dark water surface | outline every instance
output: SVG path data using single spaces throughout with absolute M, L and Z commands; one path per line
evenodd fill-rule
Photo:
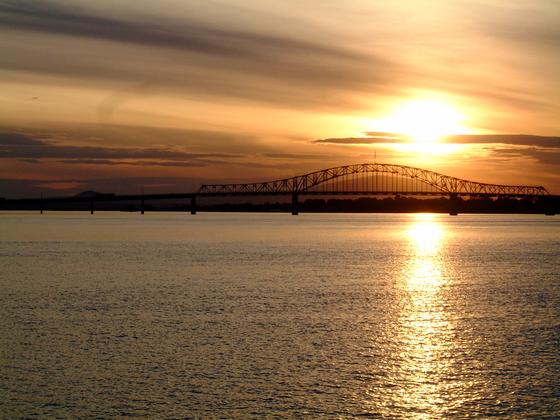
M 184 214 L 54 213 L 44 214 L 0 213 L 0 410 L 1 417 L 103 417 L 126 416 L 167 417 L 260 417 L 264 416 L 445 418 L 466 416 L 549 417 L 560 414 L 560 216 L 419 215 L 215 214 Z

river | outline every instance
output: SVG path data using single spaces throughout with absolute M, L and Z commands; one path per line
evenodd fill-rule
M 349 418 L 353 417 L 442 418 L 471 416 L 544 417 L 560 414 L 560 216 L 516 215 L 359 214 L 287 214 L 151 213 L 144 214 L 49 212 L 45 213 L 4 212 L 0 216 L 0 414 L 4 417 L 104 417 L 127 416 L 164 417 L 292 417 Z

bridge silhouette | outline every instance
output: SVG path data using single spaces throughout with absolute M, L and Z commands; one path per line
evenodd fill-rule
M 360 164 L 341 166 L 326 169 L 288 178 L 262 182 L 247 183 L 203 184 L 197 191 L 185 193 L 163 194 L 138 194 L 132 195 L 98 194 L 87 196 L 81 196 L 12 200 L 4 200 L 4 204 L 17 205 L 39 205 L 42 213 L 45 206 L 57 203 L 89 202 L 92 215 L 95 202 L 120 201 L 139 201 L 142 215 L 145 201 L 150 200 L 191 199 L 190 214 L 196 214 L 198 198 L 209 197 L 254 196 L 291 196 L 291 214 L 298 215 L 299 197 L 303 195 L 386 196 L 436 196 L 449 197 L 451 203 L 450 214 L 457 214 L 452 203 L 460 197 L 487 198 L 507 197 L 512 198 L 536 198 L 552 197 L 544 186 L 504 185 L 476 182 L 445 175 L 428 170 L 396 164 L 365 163 Z

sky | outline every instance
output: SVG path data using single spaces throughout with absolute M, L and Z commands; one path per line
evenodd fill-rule
M 494 0 L 465 1 L 285 0 L 271 1 L 99 0 L 0 0 L 0 197 L 73 194 L 85 190 L 120 193 L 192 191 L 202 183 L 263 181 L 297 175 L 333 166 L 372 162 L 409 165 L 479 182 L 544 186 L 552 193 L 560 195 L 560 3 L 555 0 L 500 1 Z

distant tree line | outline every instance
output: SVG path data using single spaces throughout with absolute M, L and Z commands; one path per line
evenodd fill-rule
M 355 199 L 345 198 L 320 199 L 322 198 L 309 198 L 299 204 L 299 212 L 334 213 L 338 212 L 357 213 L 363 212 L 380 213 L 406 213 L 423 212 L 448 213 L 452 210 L 461 213 L 513 213 L 542 214 L 552 210 L 556 213 L 560 212 L 560 202 L 559 198 L 544 200 L 539 200 L 504 198 L 493 199 L 489 198 L 453 199 L 445 198 L 421 199 L 409 197 L 389 197 L 380 199 L 365 197 Z M 207 205 L 199 205 L 199 211 L 225 211 L 229 212 L 244 211 L 272 211 L 287 212 L 291 210 L 291 204 L 280 202 L 268 203 L 227 203 Z
M 332 213 L 342 212 L 351 213 L 406 213 L 423 212 L 446 213 L 452 212 L 461 213 L 487 213 L 538 214 L 551 213 L 560 214 L 560 196 L 555 196 L 531 199 L 501 198 L 474 198 L 464 199 L 459 197 L 453 198 L 416 198 L 403 196 L 379 198 L 368 197 L 352 198 L 311 198 L 305 199 L 300 195 L 299 212 Z M 292 208 L 289 201 L 262 202 L 217 202 L 210 199 L 200 198 L 197 203 L 197 211 L 232 212 L 290 212 Z M 190 203 L 183 201 L 162 201 L 148 201 L 144 205 L 145 211 L 190 211 Z M 131 212 L 140 211 L 140 202 L 95 202 L 95 211 L 109 210 Z M 44 210 L 86 210 L 90 208 L 88 203 L 52 203 Z M 3 210 L 39 210 L 38 205 L 3 206 Z

